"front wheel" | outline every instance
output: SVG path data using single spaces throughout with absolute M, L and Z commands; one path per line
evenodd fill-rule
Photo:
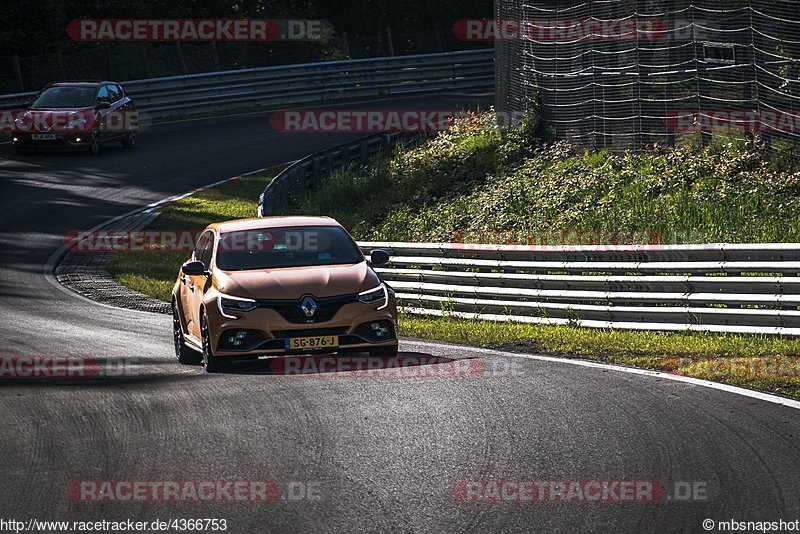
M 202 358 L 200 354 L 188 347 L 185 342 L 179 314 L 177 307 L 173 302 L 173 326 L 174 344 L 175 352 L 178 362 L 185 365 L 196 365 L 200 363 Z
M 122 146 L 125 148 L 133 148 L 136 143 L 136 131 L 132 129 L 128 131 L 125 137 L 121 142 Z
M 202 354 L 202 364 L 205 370 L 209 373 L 216 373 L 224 371 L 228 366 L 226 360 L 214 356 L 208 323 L 205 311 L 203 311 L 201 318 Z
M 87 153 L 90 155 L 95 156 L 99 154 L 100 150 L 100 139 L 98 131 L 94 130 L 92 133 L 89 140 L 89 144 L 87 148 Z

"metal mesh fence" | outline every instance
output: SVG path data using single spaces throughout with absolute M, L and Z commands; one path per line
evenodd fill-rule
M 715 135 L 744 136 L 757 133 L 769 142 L 800 139 L 800 3 L 796 0 L 618 0 L 530 2 L 526 0 L 496 0 L 496 45 L 497 109 L 507 112 L 525 112 L 538 97 L 546 136 L 557 139 L 567 139 L 581 146 L 620 149 L 641 149 L 657 143 L 671 145 L 685 136 L 707 143 Z

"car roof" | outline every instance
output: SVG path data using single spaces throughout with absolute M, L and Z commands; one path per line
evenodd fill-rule
M 63 82 L 55 82 L 47 85 L 46 88 L 52 87 L 63 86 L 77 86 L 96 87 L 104 84 L 111 83 L 116 84 L 116 82 L 100 81 L 65 81 Z
M 278 217 L 271 217 L 244 219 L 227 221 L 210 225 L 207 229 L 215 229 L 222 233 L 231 232 L 287 227 L 318 226 L 341 226 L 337 221 L 329 217 L 315 216 L 280 216 Z

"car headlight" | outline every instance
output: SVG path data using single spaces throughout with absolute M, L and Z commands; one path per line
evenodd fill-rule
M 26 114 L 21 115 L 23 116 L 19 116 L 14 119 L 14 126 L 19 128 L 22 129 L 30 127 L 29 126 L 29 121 L 28 123 L 29 116 Z
M 233 319 L 237 319 L 240 317 L 230 314 L 234 312 L 249 312 L 259 307 L 258 303 L 255 300 L 246 298 L 236 297 L 220 293 L 218 300 L 218 303 L 221 314 L 225 317 Z
M 373 304 L 383 304 L 376 310 L 383 310 L 388 304 L 388 291 L 385 284 L 381 283 L 378 287 L 359 293 L 358 298 L 359 302 L 370 305 Z

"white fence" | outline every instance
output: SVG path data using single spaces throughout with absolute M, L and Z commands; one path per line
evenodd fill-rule
M 534 247 L 480 245 L 362 242 L 362 250 L 383 249 L 392 253 L 391 264 L 376 270 L 396 292 L 401 304 L 412 313 L 546 324 L 572 324 L 589 327 L 669 331 L 684 330 L 719 332 L 800 335 L 800 244 L 717 244 L 664 246 Z

